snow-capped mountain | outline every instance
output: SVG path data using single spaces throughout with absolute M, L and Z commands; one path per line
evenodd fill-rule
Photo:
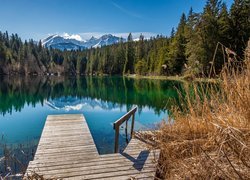
M 116 36 L 109 34 L 104 35 L 99 38 L 96 38 L 92 36 L 89 40 L 82 40 L 82 38 L 78 35 L 71 35 L 65 34 L 62 36 L 58 35 L 54 35 L 47 37 L 48 38 L 42 40 L 42 45 L 46 47 L 50 47 L 56 49 L 65 50 L 73 50 L 84 49 L 94 47 L 94 48 L 103 46 L 107 45 L 111 45 L 119 42 L 120 40 L 120 38 Z M 125 39 L 122 39 L 122 41 L 125 41 Z

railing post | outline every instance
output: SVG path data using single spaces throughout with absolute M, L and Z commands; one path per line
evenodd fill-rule
M 135 117 L 135 113 L 137 109 L 137 107 L 135 107 L 119 119 L 113 123 L 113 129 L 115 129 L 115 137 L 114 152 L 117 153 L 118 153 L 119 147 L 119 132 L 120 128 L 119 128 L 121 124 L 125 121 L 126 121 L 125 134 L 126 132 L 126 139 L 128 142 L 127 135 L 127 124 L 130 117 L 132 116 L 131 133 L 131 138 L 132 138 L 134 126 Z
M 115 141 L 114 152 L 117 153 L 118 152 L 119 138 L 119 125 L 118 127 L 115 123 L 114 125 L 115 131 Z
M 127 131 L 128 125 L 128 120 L 126 120 L 125 133 L 126 139 L 126 143 L 128 143 L 129 142 L 128 137 L 128 129 Z
M 131 129 L 131 138 L 132 138 L 134 126 L 135 112 L 134 112 L 132 116 Z

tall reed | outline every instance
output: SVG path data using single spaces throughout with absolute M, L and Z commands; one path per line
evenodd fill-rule
M 186 86 L 185 95 L 180 95 L 182 100 L 182 107 L 173 109 L 173 115 L 174 123 L 163 123 L 155 138 L 157 143 L 157 147 L 161 149 L 161 153 L 159 167 L 160 177 L 166 179 L 250 179 L 250 40 L 249 45 L 246 51 L 246 58 L 242 63 L 228 61 L 221 73 L 221 81 L 219 85 L 206 85 L 194 84 Z

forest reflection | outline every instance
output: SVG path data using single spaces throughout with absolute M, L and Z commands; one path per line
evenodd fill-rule
M 59 77 L 53 76 L 48 76 L 44 77 L 38 76 L 14 77 L 4 76 L 0 78 L 0 113 L 3 115 L 7 113 L 11 113 L 14 111 L 21 111 L 25 104 L 36 106 L 35 105 L 40 102 L 43 106 L 45 100 L 52 100 L 62 97 L 76 97 L 80 99 L 84 98 L 97 99 L 115 104 L 121 106 L 126 105 L 129 110 L 133 105 L 137 105 L 139 109 L 146 106 L 152 109 L 157 113 L 170 109 L 173 104 L 179 102 L 178 93 L 182 91 L 182 83 L 175 81 L 154 80 L 144 79 L 137 79 L 121 77 L 109 77 L 111 76 L 97 77 L 90 76 L 82 77 L 67 77 L 63 76 Z

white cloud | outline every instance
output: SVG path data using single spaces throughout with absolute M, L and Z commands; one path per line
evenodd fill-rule
M 67 39 L 75 39 L 79 41 L 82 41 L 82 39 L 80 35 L 76 34 L 69 35 L 68 33 L 63 33 L 63 37 Z
M 126 9 L 120 5 L 116 3 L 111 1 L 111 4 L 122 12 L 130 16 L 135 17 L 141 19 L 143 19 L 142 16 L 136 13 L 130 11 Z

